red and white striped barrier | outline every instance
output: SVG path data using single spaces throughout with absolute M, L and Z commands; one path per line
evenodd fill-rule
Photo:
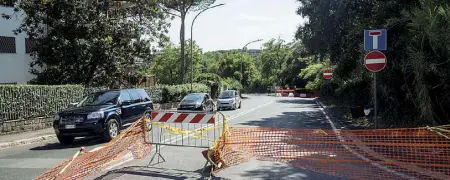
M 294 97 L 307 98 L 311 98 L 320 97 L 320 92 L 316 91 L 317 92 L 307 93 L 300 93 L 296 92 L 293 90 L 277 90 L 276 95 L 278 97 Z
M 148 131 L 148 135 L 147 142 L 155 146 L 155 152 L 149 163 L 150 164 L 152 163 L 156 156 L 158 156 L 158 163 L 160 163 L 160 157 L 165 162 L 164 158 L 161 154 L 161 146 L 192 147 L 208 148 L 212 147 L 215 143 L 223 134 L 223 129 L 227 128 L 225 117 L 222 113 L 211 112 L 179 111 L 155 111 L 151 113 L 150 122 L 147 123 Z M 222 121 L 222 125 L 218 124 Z
M 168 112 L 152 112 L 151 115 L 151 119 L 153 122 L 168 123 L 189 123 L 208 124 L 214 124 L 215 122 L 215 114 L 209 113 L 188 113 Z

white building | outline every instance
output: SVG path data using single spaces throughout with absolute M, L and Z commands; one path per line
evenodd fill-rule
M 23 17 L 23 14 L 17 13 L 10 18 L 12 19 L 5 19 L 0 17 L 0 84 L 10 83 L 25 84 L 35 76 L 29 73 L 30 65 L 32 60 L 29 53 L 30 45 L 28 41 L 26 33 L 23 33 L 16 35 L 12 31 L 18 27 L 19 27 Z M 13 8 L 9 5 L 0 3 L 0 14 L 4 13 L 7 14 L 13 14 Z

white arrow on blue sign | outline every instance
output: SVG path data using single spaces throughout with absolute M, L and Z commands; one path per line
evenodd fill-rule
M 386 29 L 379 29 L 377 30 L 365 30 L 364 33 L 364 48 L 366 51 L 379 50 L 387 50 L 387 33 Z

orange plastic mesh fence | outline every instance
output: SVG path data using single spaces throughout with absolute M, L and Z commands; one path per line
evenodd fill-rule
M 151 144 L 146 142 L 147 131 L 147 127 L 144 119 L 141 119 L 132 124 L 132 125 L 121 133 L 120 136 L 112 140 L 101 149 L 96 151 L 82 153 L 75 157 L 70 158 L 58 165 L 53 167 L 43 174 L 36 178 L 37 180 L 60 179 L 82 179 L 102 170 L 110 166 L 118 163 L 128 158 L 132 158 L 139 159 L 149 154 L 151 150 Z
M 330 175 L 355 179 L 450 179 L 450 126 L 407 129 L 357 130 L 341 130 L 337 131 L 329 130 L 297 129 L 266 128 L 252 127 L 235 127 L 229 128 L 213 147 L 213 158 L 217 164 L 222 164 L 221 169 L 232 166 L 254 159 L 283 162 L 309 170 Z M 139 159 L 149 154 L 152 146 L 147 141 L 147 125 L 143 118 L 133 124 L 119 136 L 99 150 L 92 152 L 87 152 L 70 158 L 47 171 L 35 179 L 81 179 L 93 174 L 129 158 Z
M 336 131 L 330 130 L 292 129 L 248 127 L 231 127 L 227 136 L 221 137 L 213 153 L 215 162 L 222 165 L 221 169 L 242 163 L 252 159 L 284 162 L 294 166 L 321 173 L 354 179 L 450 179 L 450 127 L 446 126 L 437 128 L 392 129 L 372 130 L 340 130 Z

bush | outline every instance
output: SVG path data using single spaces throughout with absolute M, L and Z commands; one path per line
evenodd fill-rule
M 153 101 L 156 103 L 161 103 L 176 102 L 181 101 L 182 98 L 186 95 L 190 93 L 191 85 L 189 84 L 182 84 L 180 85 L 159 85 L 155 87 L 147 88 L 145 88 L 147 92 L 151 96 Z M 208 92 L 208 86 L 204 85 L 205 84 L 194 83 L 192 86 L 192 91 L 195 92 Z
M 224 85 L 229 89 L 242 91 L 243 87 L 239 81 L 235 79 L 231 78 L 227 78 L 223 81 L 223 85 Z
M 357 78 L 345 82 L 340 85 L 340 87 L 335 90 L 335 97 L 338 97 L 341 101 L 344 104 L 352 106 L 358 106 L 363 105 L 363 106 L 372 104 L 371 99 L 372 101 L 372 93 L 370 81 L 361 78 Z
M 154 87 L 148 87 L 144 88 L 151 98 L 154 103 L 158 103 L 162 102 L 162 93 L 163 89 L 162 86 L 158 86 Z
M 86 88 L 80 85 L 0 85 L 0 121 L 32 118 L 39 117 L 50 117 L 52 116 L 61 110 L 67 108 L 72 103 L 81 101 L 84 96 L 91 93 L 107 89 L 105 88 Z M 151 97 L 154 103 L 160 103 L 180 101 L 184 96 L 190 92 L 190 84 L 183 84 L 181 85 L 162 85 L 148 88 L 144 88 Z M 193 92 L 207 92 L 208 88 L 205 84 L 193 84 Z

